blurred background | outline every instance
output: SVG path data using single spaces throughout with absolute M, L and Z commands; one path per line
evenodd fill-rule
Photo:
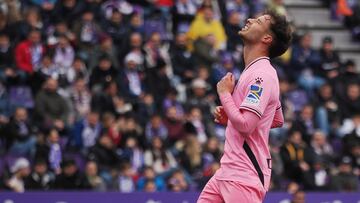
M 245 24 L 247 18 L 259 16 L 266 8 L 287 16 L 294 32 L 293 44 L 285 54 L 272 62 L 278 73 L 285 123 L 282 128 L 272 130 L 269 141 L 273 161 L 271 190 L 293 193 L 303 198 L 301 191 L 338 191 L 359 192 L 360 137 L 360 1 L 353 0 L 157 0 L 0 0 L 0 190 L 19 192 L 39 190 L 46 191 L 62 190 L 91 191 L 147 192 L 164 191 L 200 191 L 218 168 L 223 149 L 225 127 L 214 124 L 212 113 L 215 106 L 219 104 L 215 87 L 218 80 L 228 72 L 232 72 L 238 80 L 244 67 L 242 52 L 243 45 L 237 33 Z

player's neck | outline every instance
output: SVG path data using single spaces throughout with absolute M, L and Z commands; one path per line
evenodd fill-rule
M 268 57 L 268 54 L 264 51 L 262 47 L 257 46 L 245 45 L 244 48 L 244 52 L 243 54 L 245 66 L 246 68 L 251 62 L 260 57 Z

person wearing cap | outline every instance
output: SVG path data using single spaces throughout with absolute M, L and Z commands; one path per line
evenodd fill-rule
M 332 177 L 331 185 L 333 190 L 345 192 L 358 191 L 358 177 L 353 173 L 352 162 L 351 158 L 347 156 L 345 156 L 341 158 L 341 159 L 338 166 L 338 173 Z
M 28 160 L 24 158 L 20 158 L 15 161 L 15 162 L 10 168 L 10 172 L 13 174 L 6 184 L 8 188 L 15 192 L 21 192 L 19 193 L 25 192 L 25 187 L 24 180 L 30 173 L 30 164 Z
M 321 64 L 320 69 L 319 69 L 317 74 L 318 74 L 322 77 L 331 79 L 336 77 L 339 73 L 340 63 L 340 58 L 338 54 L 334 49 L 333 43 L 333 39 L 329 36 L 327 36 L 323 38 L 322 42 L 322 46 L 319 52 L 320 56 Z

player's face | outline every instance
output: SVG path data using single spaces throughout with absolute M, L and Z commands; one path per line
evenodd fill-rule
M 246 25 L 239 31 L 239 35 L 243 38 L 244 42 L 245 42 L 255 43 L 260 41 L 265 37 L 263 36 L 270 35 L 271 16 L 267 15 L 262 15 L 255 19 L 251 18 L 248 19 Z

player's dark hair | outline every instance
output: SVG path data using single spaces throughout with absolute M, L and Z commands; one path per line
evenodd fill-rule
M 290 24 L 286 19 L 286 17 L 278 14 L 273 11 L 270 10 L 265 12 L 266 15 L 270 15 L 271 17 L 271 22 L 270 29 L 272 33 L 273 38 L 273 42 L 271 44 L 269 48 L 269 58 L 273 58 L 277 57 L 281 55 L 287 50 L 290 45 L 292 37 L 292 34 Z

